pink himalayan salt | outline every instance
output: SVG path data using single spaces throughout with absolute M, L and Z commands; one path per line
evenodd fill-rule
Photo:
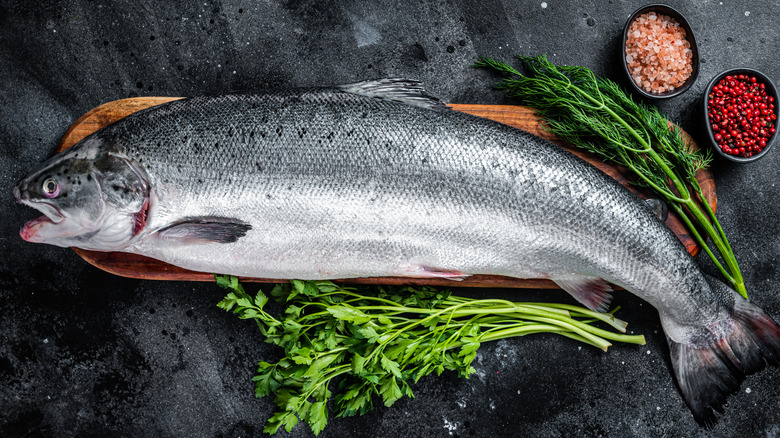
M 671 17 L 650 12 L 641 15 L 632 22 L 627 33 L 625 60 L 630 73 L 636 84 L 649 93 L 658 94 L 673 90 L 683 84 L 692 75 L 692 51 L 684 29 Z

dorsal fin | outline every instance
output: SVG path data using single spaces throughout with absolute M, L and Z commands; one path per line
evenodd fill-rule
M 448 109 L 449 107 L 437 98 L 428 94 L 423 88 L 421 82 L 414 80 L 399 78 L 386 78 L 384 79 L 372 80 L 338 86 L 338 88 L 346 92 L 370 97 L 386 99 L 400 102 L 414 106 L 430 109 Z

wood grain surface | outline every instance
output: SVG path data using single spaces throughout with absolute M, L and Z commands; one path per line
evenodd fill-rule
M 624 169 L 604 163 L 597 157 L 564 144 L 546 131 L 534 111 L 526 107 L 503 105 L 449 104 L 455 110 L 498 121 L 527 131 L 552 141 L 584 159 L 600 169 L 643 198 L 647 198 L 649 194 L 638 190 L 630 185 Z M 91 264 L 103 270 L 121 276 L 144 279 L 202 281 L 213 281 L 212 274 L 191 271 L 149 258 L 129 253 L 88 251 L 74 248 L 75 252 Z M 114 101 L 101 105 L 86 113 L 70 126 L 61 140 L 58 151 L 66 149 L 97 130 L 137 111 L 180 98 L 176 97 L 139 97 Z M 552 288 L 558 288 L 552 281 L 540 279 L 517 279 L 508 277 L 487 275 L 474 275 L 460 281 L 437 278 L 385 277 L 336 280 L 343 283 L 358 284 L 433 285 L 442 286 L 475 287 Z M 700 249 L 677 217 L 671 213 L 665 223 L 672 229 L 692 255 L 696 255 Z M 702 169 L 697 175 L 707 200 L 714 210 L 717 204 L 714 181 L 711 172 Z M 282 282 L 286 279 L 244 278 L 243 281 L 260 282 Z M 692 146 L 696 146 L 686 133 L 687 139 Z

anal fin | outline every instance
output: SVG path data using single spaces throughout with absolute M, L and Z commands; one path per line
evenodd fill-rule
M 177 241 L 188 244 L 217 243 L 232 243 L 245 236 L 252 226 L 236 219 L 216 217 L 196 217 L 180 220 L 157 231 L 159 237 L 165 240 Z
M 595 311 L 604 312 L 608 310 L 612 297 L 610 293 L 613 289 L 606 281 L 598 277 L 581 275 L 570 275 L 566 276 L 552 277 L 551 280 L 564 290 L 570 294 L 578 301 L 588 308 Z

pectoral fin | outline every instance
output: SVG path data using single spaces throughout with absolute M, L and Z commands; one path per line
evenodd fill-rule
M 598 277 L 578 275 L 571 275 L 551 278 L 557 285 L 570 294 L 581 303 L 588 308 L 595 311 L 603 312 L 607 311 L 612 298 L 611 292 L 612 288 L 606 281 Z
M 232 218 L 208 217 L 196 217 L 178 221 L 158 231 L 158 236 L 165 240 L 173 240 L 189 244 L 212 243 L 232 243 L 245 236 L 252 226 Z

